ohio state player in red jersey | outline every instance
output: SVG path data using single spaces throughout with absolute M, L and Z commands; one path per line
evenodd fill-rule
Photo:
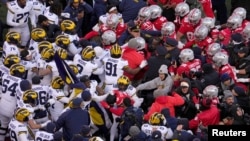
M 228 57 L 229 59 L 228 55 L 222 52 L 219 52 L 215 54 L 212 59 L 213 60 L 213 64 L 215 68 L 219 73 L 221 75 L 225 73 L 229 74 L 232 79 L 236 82 L 237 78 L 237 77 L 234 71 L 233 70 L 232 66 L 228 63 Z
M 119 38 L 121 34 L 125 31 L 127 27 L 126 24 L 125 24 L 122 22 L 120 22 L 120 19 L 118 15 L 116 14 L 109 14 L 106 21 L 106 24 L 101 25 L 100 28 L 100 32 L 102 33 L 107 30 L 112 30 L 116 33 L 116 37 Z
M 211 44 L 213 42 L 212 38 L 208 36 L 208 31 L 209 31 L 207 27 L 205 25 L 201 25 L 197 27 L 196 28 L 194 34 L 195 38 L 196 39 L 187 43 L 186 44 L 184 47 L 185 48 L 189 47 L 187 48 L 189 48 L 193 46 L 197 46 L 203 50 L 207 50 L 206 49 L 210 43 Z
M 218 52 L 222 52 L 228 55 L 227 51 L 223 49 L 222 48 L 220 44 L 215 42 L 211 44 L 210 44 L 206 50 L 205 51 L 206 59 L 206 63 L 213 63 L 213 60 L 212 59 L 214 55 Z
M 200 25 L 201 21 L 201 10 L 197 8 L 195 8 L 191 10 L 188 15 L 188 22 L 185 22 L 185 24 L 182 24 L 177 33 L 177 40 L 180 41 L 181 37 L 185 35 L 185 33 L 188 41 L 193 41 L 194 39 L 194 32 L 196 27 Z
M 177 68 L 176 74 L 174 78 L 174 81 L 178 81 L 182 78 L 183 74 L 189 74 L 190 71 L 196 72 L 201 70 L 201 61 L 199 59 L 195 59 L 194 57 L 194 53 L 193 50 L 189 49 L 183 49 L 180 53 L 179 57 L 181 61 L 181 65 Z
M 234 9 L 233 14 L 239 15 L 242 19 L 243 21 L 242 20 L 242 25 L 241 25 L 243 29 L 244 29 L 247 24 L 250 23 L 250 21 L 246 20 L 246 14 L 247 12 L 245 8 L 241 7 L 236 7 L 238 8 Z
M 238 32 L 236 33 L 241 33 L 243 29 L 242 24 L 243 19 L 238 15 L 237 14 L 233 14 L 228 18 L 227 22 L 226 26 L 227 24 L 227 26 L 232 32 L 233 33 Z
M 166 17 L 162 16 L 162 8 L 160 6 L 156 5 L 150 5 L 149 7 L 151 11 L 150 21 L 153 23 L 155 29 L 159 31 L 161 30 L 162 26 L 166 21 L 167 23 L 167 21 Z
M 161 29 L 162 41 L 163 39 L 164 43 L 167 37 L 171 38 L 176 39 L 176 37 L 175 26 L 173 22 L 167 21 L 169 22 L 164 23 Z
M 155 30 L 153 23 L 150 21 L 151 14 L 151 10 L 149 6 L 145 6 L 147 7 L 142 7 L 139 12 L 138 15 L 137 19 L 135 21 L 136 25 L 137 25 L 141 28 L 139 29 L 146 30 Z
M 188 22 L 187 16 L 190 11 L 190 9 L 189 5 L 185 2 L 180 2 L 182 3 L 178 3 L 175 8 L 175 12 L 176 18 L 174 21 L 174 23 L 176 26 L 176 31 L 178 31 L 179 27 L 183 24 L 185 24 L 185 22 Z
M 215 16 L 212 8 L 212 4 L 211 0 L 199 0 L 199 1 L 201 4 L 204 12 L 207 17 L 215 18 Z

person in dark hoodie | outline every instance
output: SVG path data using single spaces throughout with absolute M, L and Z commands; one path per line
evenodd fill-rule
M 203 89 L 209 85 L 214 85 L 218 86 L 220 81 L 219 77 L 219 73 L 214 69 L 213 68 L 212 64 L 208 63 L 207 63 L 203 65 L 202 66 L 202 70 L 203 72 L 201 78 L 199 80 L 200 83 L 199 83 L 202 89 Z
M 249 101 L 250 101 L 249 97 L 246 93 L 246 92 L 242 87 L 238 86 L 234 86 L 233 91 L 232 89 L 232 93 L 236 98 L 237 102 L 242 109 L 243 109 L 245 113 L 250 113 L 250 108 Z
M 242 108 L 238 105 L 235 105 L 231 108 L 232 120 L 233 118 L 232 125 L 245 125 L 246 124 L 244 120 L 244 112 Z
M 191 84 L 189 79 L 185 78 L 181 80 L 180 85 L 175 91 L 175 92 L 181 96 L 184 100 L 185 101 L 183 105 L 175 107 L 176 117 L 180 117 L 189 119 L 189 120 L 194 118 L 196 115 L 198 111 L 195 105 L 196 104 L 198 104 L 198 100 L 196 96 L 192 90 L 191 88 Z
M 176 128 L 178 123 L 178 118 L 174 117 L 170 115 L 170 112 L 168 108 L 165 108 L 161 110 L 161 114 L 163 114 L 167 121 L 168 125 L 172 130 L 173 132 Z
M 189 122 L 187 118 L 183 118 L 179 119 L 179 121 L 175 131 L 174 132 L 172 140 L 185 141 L 190 141 L 194 139 L 196 137 L 190 129 L 189 131 Z
M 69 0 L 68 3 L 68 4 L 63 11 L 65 13 L 69 13 L 70 15 L 70 20 L 74 21 L 76 24 L 77 25 L 76 30 L 79 37 L 82 37 L 82 25 L 85 24 L 84 21 L 84 15 L 91 14 L 92 14 L 93 10 L 93 8 L 88 4 L 82 0 Z

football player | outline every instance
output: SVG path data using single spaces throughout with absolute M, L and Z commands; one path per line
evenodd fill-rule
M 7 13 L 6 20 L 8 25 L 13 27 L 8 30 L 17 32 L 21 34 L 21 44 L 22 46 L 26 46 L 30 38 L 30 32 L 28 24 L 28 19 L 32 10 L 33 4 L 31 1 L 23 0 L 14 0 L 16 1 L 11 1 L 7 3 L 8 12 Z
M 45 66 L 44 64 L 43 68 L 39 68 L 39 76 L 42 76 L 43 77 L 42 82 L 41 84 L 46 85 L 48 86 L 53 78 L 59 76 L 59 73 L 56 65 L 54 59 L 54 55 L 55 53 L 53 49 L 48 48 L 44 48 L 41 53 L 41 59 L 45 61 Z
M 167 37 L 176 39 L 176 33 L 175 29 L 176 31 L 175 24 L 173 22 L 167 21 L 169 22 L 165 22 L 162 26 L 161 31 L 162 39 L 165 43 L 165 41 Z
M 129 73 L 135 74 L 140 71 L 140 69 L 139 67 L 135 69 L 131 69 L 128 65 L 128 61 L 125 60 L 121 58 L 122 54 L 122 48 L 117 44 L 116 44 L 112 46 L 110 50 L 110 56 L 103 59 L 105 75 L 105 79 L 104 84 L 105 88 L 104 89 L 105 93 L 107 93 L 112 90 L 113 86 L 117 81 L 119 77 L 123 75 L 124 71 L 128 72 Z
M 102 74 L 103 72 L 103 68 L 98 68 L 98 65 L 97 64 L 93 62 L 93 60 L 96 56 L 94 49 L 91 48 L 91 47 L 87 47 L 82 50 L 81 54 L 77 54 L 74 56 L 74 60 L 73 61 L 75 65 L 77 65 L 79 72 L 80 76 L 86 75 L 89 76 L 93 73 L 94 74 L 99 75 L 97 74 Z
M 184 74 L 188 74 L 192 71 L 193 72 L 197 72 L 201 70 L 201 60 L 197 59 L 194 58 L 194 54 L 193 50 L 189 49 L 183 49 L 180 53 L 179 57 L 181 62 L 181 65 L 177 68 L 175 78 L 174 76 L 174 81 L 178 81 L 182 78 Z
M 76 31 L 76 26 L 74 22 L 70 20 L 63 20 L 61 23 L 61 27 L 60 25 L 62 32 L 63 30 L 63 35 L 69 36 L 68 37 L 70 41 L 70 43 L 67 50 L 69 51 L 69 55 L 74 55 L 72 56 L 76 55 L 76 54 L 81 52 L 81 48 L 77 47 L 79 46 L 79 39 L 78 34 L 77 36 L 75 29 Z
M 53 78 L 50 84 L 49 92 L 49 95 L 51 95 L 53 100 L 55 101 L 53 105 L 50 105 L 49 109 L 51 116 L 52 121 L 56 121 L 61 114 L 64 108 L 64 105 L 69 103 L 72 99 L 73 98 L 72 95 L 68 97 L 65 94 L 63 89 L 64 89 L 65 84 L 61 77 L 57 76 L 58 77 Z
M 154 24 L 150 21 L 151 15 L 151 8 L 148 6 L 144 7 L 143 7 L 139 10 L 137 19 L 135 21 L 136 25 L 140 27 L 140 29 L 145 30 L 155 30 Z
M 173 133 L 172 129 L 166 126 L 167 122 L 164 116 L 164 115 L 161 114 L 156 112 L 152 114 L 149 120 L 149 123 L 146 123 L 142 125 L 141 130 L 149 136 L 151 136 L 153 131 L 157 130 L 161 132 L 162 136 L 161 137 L 162 140 L 165 140 L 172 139 Z
M 162 25 L 166 22 L 167 22 L 167 21 L 166 17 L 162 16 L 162 9 L 159 5 L 153 4 L 155 5 L 151 5 L 149 6 L 151 13 L 150 20 L 153 24 L 155 29 L 159 31 L 162 29 Z
M 49 122 L 45 128 L 45 130 L 40 130 L 36 132 L 35 137 L 35 141 L 42 141 L 47 140 L 49 141 L 54 139 L 54 134 L 56 129 L 56 125 L 52 122 L 50 122 L 50 124 Z
M 33 0 L 33 4 L 32 11 L 30 14 L 32 15 L 30 15 L 31 23 L 32 27 L 35 28 L 37 24 L 38 18 L 39 15 L 43 15 L 46 8 L 46 0 Z
M 116 34 L 113 30 L 106 30 L 106 32 L 105 30 L 101 36 L 102 45 L 105 50 L 109 50 L 113 44 L 114 45 L 117 41 Z
M 17 99 L 16 90 L 19 89 L 20 89 L 20 83 L 24 76 L 26 71 L 24 66 L 19 64 L 15 64 L 10 67 L 10 71 L 2 76 L 2 94 L 0 102 L 0 118 L 1 124 L 0 133 L 0 140 L 4 140 L 5 136 L 7 132 L 7 128 L 10 121 L 13 116 L 14 111 L 16 108 L 17 103 Z M 5 107 L 8 106 L 7 108 Z
M 185 24 L 185 22 L 188 22 L 187 16 L 190 11 L 190 9 L 189 5 L 185 2 L 180 2 L 182 3 L 178 3 L 175 8 L 175 12 L 176 18 L 174 21 L 174 22 L 176 26 L 176 31 L 178 31 L 179 27 L 183 24 Z
M 249 20 L 246 19 L 246 16 L 247 12 L 245 8 L 241 7 L 237 7 L 236 10 L 235 8 L 232 14 L 234 14 L 238 15 L 242 18 L 243 22 L 242 20 L 242 25 L 241 25 L 243 29 L 244 29 L 246 25 L 250 23 Z
M 8 32 L 6 35 L 6 41 L 4 42 L 3 49 L 3 59 L 10 54 L 16 55 L 20 57 L 20 48 L 19 48 L 21 40 L 21 36 L 18 32 L 12 31 L 14 32 Z

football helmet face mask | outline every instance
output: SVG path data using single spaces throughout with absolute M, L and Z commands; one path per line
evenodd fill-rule
M 190 11 L 190 9 L 189 5 L 185 2 L 180 2 L 182 3 L 178 3 L 175 8 L 175 15 L 178 16 L 183 17 L 187 15 Z
M 122 49 L 118 44 L 114 44 L 114 46 L 113 44 L 110 50 L 110 54 L 112 58 L 120 58 L 122 54 Z
M 215 27 L 215 20 L 213 18 L 209 17 L 206 17 L 201 20 L 201 24 L 205 25 L 205 27 L 206 25 L 209 30 Z
M 169 22 L 169 21 L 165 23 L 162 25 L 161 32 L 161 34 L 164 36 L 168 36 L 172 35 L 175 31 L 175 26 L 173 22 Z
M 213 98 L 218 96 L 218 88 L 214 85 L 208 85 L 203 91 L 203 96 L 206 97 Z
M 245 8 L 241 7 L 236 7 L 238 8 L 234 9 L 233 14 L 239 15 L 243 20 L 247 18 L 246 17 L 247 12 Z
M 138 19 L 140 22 L 144 22 L 150 19 L 151 15 L 151 9 L 148 7 L 142 7 L 139 11 L 138 15 Z
M 31 32 L 31 39 L 37 42 L 39 42 L 43 41 L 46 37 L 46 33 L 44 29 L 40 28 L 34 28 Z
M 114 14 L 109 14 L 107 18 L 106 23 L 108 27 L 109 28 L 113 30 L 116 29 L 117 26 L 119 22 L 119 16 L 118 15 L 113 13 Z
M 124 91 L 127 90 L 128 86 L 129 86 L 130 82 L 129 78 L 126 76 L 123 75 L 119 77 L 117 81 L 118 88 L 120 91 Z
M 149 6 L 151 13 L 150 19 L 152 19 L 152 20 L 157 18 L 161 16 L 162 14 L 162 8 L 159 6 L 155 4 L 156 5 L 151 5 Z
M 220 66 L 224 65 L 228 64 L 228 57 L 229 59 L 228 55 L 222 52 L 218 52 L 213 56 L 212 61 L 213 59 L 213 64 L 217 67 L 222 67 Z
M 11 55 L 13 54 L 9 55 L 5 58 L 3 63 L 6 67 L 10 68 L 13 64 L 17 64 L 20 63 L 21 59 L 16 55 Z
M 17 32 L 11 31 L 12 32 L 8 32 L 6 35 L 6 41 L 9 43 L 19 45 L 21 41 L 21 34 Z
M 144 38 L 140 37 L 135 37 L 136 40 L 138 44 L 137 51 L 139 51 L 145 49 L 146 45 L 146 42 Z
M 68 56 L 68 52 L 64 49 L 63 48 L 59 48 L 57 51 L 59 56 L 60 56 L 61 59 L 66 60 Z
M 29 117 L 30 113 L 28 109 L 24 108 L 20 108 L 16 110 L 14 116 L 16 120 L 21 122 L 25 122 L 29 120 Z
M 56 76 L 58 77 L 54 77 L 51 81 L 51 87 L 54 89 L 63 89 L 65 85 L 65 83 L 60 76 Z
M 105 45 L 111 45 L 115 43 L 116 41 L 116 33 L 115 32 L 111 30 L 106 30 L 108 31 L 103 31 L 105 32 L 101 35 L 102 43 Z
M 38 44 L 38 50 L 40 54 L 44 48 L 46 48 L 53 49 L 53 45 L 49 42 L 47 41 L 43 41 Z
M 85 47 L 82 51 L 81 56 L 83 60 L 85 60 L 89 61 L 93 60 L 96 56 L 94 49 L 93 49 L 89 47 Z
M 60 35 L 56 37 L 56 42 L 55 40 L 56 45 L 62 48 L 67 49 L 70 43 L 70 40 L 68 36 L 64 35 Z
M 63 20 L 61 23 L 61 30 L 65 33 L 72 35 L 73 35 L 77 32 L 75 31 L 76 25 L 73 21 L 69 20 Z
M 234 14 L 235 15 L 231 15 L 228 19 L 227 22 L 227 27 L 232 28 L 230 29 L 235 29 L 241 26 L 242 22 L 242 18 L 238 15 Z
M 207 26 L 203 25 L 201 25 L 197 27 L 196 28 L 194 32 L 195 39 L 198 39 L 196 40 L 201 41 L 205 39 L 208 35 L 209 29 L 208 30 Z
M 10 73 L 13 77 L 14 76 L 21 78 L 25 78 L 24 77 L 26 73 L 25 67 L 23 65 L 19 64 L 13 64 L 10 68 Z
M 24 103 L 35 105 L 37 104 L 37 100 L 38 94 L 36 91 L 32 90 L 28 90 L 24 92 L 23 95 L 22 100 L 23 98 Z
M 154 113 L 151 115 L 149 120 L 149 124 L 154 125 L 166 125 L 166 121 L 167 122 L 163 114 L 157 113 L 158 112 Z
M 191 10 L 188 15 L 188 20 L 190 24 L 194 25 L 198 24 L 201 19 L 201 10 L 197 8 L 195 8 Z
M 46 60 L 44 61 L 49 62 L 53 60 L 55 53 L 53 49 L 48 48 L 44 48 L 41 53 L 41 59 Z
M 213 43 L 208 46 L 207 54 L 210 56 L 214 56 L 216 53 L 221 51 L 221 47 L 219 43 Z
M 180 53 L 179 57 L 181 60 L 181 62 L 185 63 L 189 61 L 194 59 L 194 54 L 193 50 L 189 49 L 183 49 Z

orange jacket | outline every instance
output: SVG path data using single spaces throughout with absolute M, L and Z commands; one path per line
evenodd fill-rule
M 165 96 L 167 95 L 160 96 L 156 98 L 154 103 L 151 106 L 147 114 L 144 115 L 144 120 L 148 121 L 150 117 L 154 112 L 158 112 L 160 113 L 162 109 L 167 108 L 169 109 L 171 117 L 175 117 L 175 111 L 174 107 L 176 106 L 180 106 L 184 104 L 184 100 L 183 99 L 180 95 L 175 92 L 174 91 L 172 96 Z

